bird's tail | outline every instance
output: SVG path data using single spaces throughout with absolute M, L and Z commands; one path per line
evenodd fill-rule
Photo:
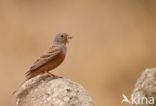
M 19 89 L 28 79 L 26 79 L 15 89 L 16 90 L 12 92 L 12 95 L 16 94 L 16 93 Z
M 33 72 L 29 71 L 26 73 L 26 78 L 17 88 L 12 94 L 15 94 L 22 85 L 28 80 L 42 73 L 40 73 L 40 70 L 39 70 L 34 70 L 36 71 L 31 71 Z

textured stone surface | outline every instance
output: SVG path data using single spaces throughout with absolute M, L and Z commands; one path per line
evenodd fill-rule
M 46 74 L 43 75 L 40 75 L 27 81 L 20 87 L 16 93 L 17 99 L 17 103 L 16 101 L 17 106 L 94 106 L 94 104 L 90 96 L 89 97 L 85 89 L 80 85 L 68 79 L 64 78 L 55 78 L 51 77 Z
M 150 103 L 146 104 L 147 103 L 141 104 L 135 104 L 132 106 L 156 106 L 156 68 L 152 68 L 154 69 L 146 69 L 141 75 L 138 79 L 134 90 L 133 93 L 134 97 L 140 96 L 138 97 L 145 97 L 149 99 L 147 100 L 151 100 L 150 97 L 154 97 L 154 102 L 155 100 L 154 104 L 148 104 Z

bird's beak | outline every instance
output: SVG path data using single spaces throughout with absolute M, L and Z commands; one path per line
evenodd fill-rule
M 72 36 L 68 36 L 67 38 L 67 44 L 69 44 L 69 41 L 68 40 L 74 38 Z
M 68 36 L 68 39 L 72 39 L 73 37 L 72 36 Z

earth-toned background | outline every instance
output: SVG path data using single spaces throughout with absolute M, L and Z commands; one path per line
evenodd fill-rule
M 92 96 L 96 106 L 126 106 L 127 104 L 121 104 L 122 96 L 123 93 L 129 97 L 133 90 L 136 81 L 145 68 L 151 68 L 156 66 L 156 1 L 152 0 L 0 0 L 0 85 L 0 106 L 15 106 L 15 96 L 11 95 L 11 94 L 16 88 L 25 78 L 24 74 L 35 60 L 48 49 L 55 34 L 61 32 L 66 32 L 74 37 L 69 43 L 67 56 L 63 64 L 52 72 L 55 74 L 66 77 L 83 85 L 87 89 L 90 96 Z

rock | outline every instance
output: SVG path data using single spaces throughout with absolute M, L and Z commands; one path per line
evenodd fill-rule
M 27 81 L 17 90 L 16 94 L 17 98 L 16 105 L 19 106 L 95 106 L 90 96 L 89 97 L 86 91 L 81 85 L 70 80 L 65 78 L 55 78 L 50 76 L 46 74 L 42 74 L 44 75 L 38 75 L 38 76 Z
M 133 104 L 133 106 L 156 106 L 156 100 L 155 102 L 156 98 L 156 68 L 152 68 L 154 69 L 146 69 L 141 75 L 138 79 L 134 90 L 132 95 L 135 97 L 133 98 L 138 97 L 138 100 L 140 100 L 140 104 L 139 101 L 137 104 Z M 141 100 L 142 98 L 143 100 L 143 101 Z

